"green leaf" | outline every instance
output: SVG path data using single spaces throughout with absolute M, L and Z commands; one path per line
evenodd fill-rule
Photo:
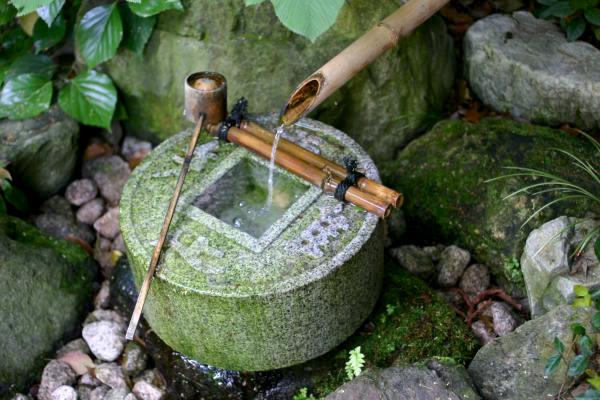
M 600 392 L 595 389 L 589 389 L 582 395 L 577 396 L 576 395 L 575 400 L 600 400 Z
M 577 336 L 582 336 L 586 334 L 586 330 L 585 329 L 582 325 L 578 323 L 575 323 L 571 325 L 571 329 L 574 335 Z
M 46 77 L 40 74 L 22 74 L 7 81 L 4 86 L 0 95 L 0 106 L 9 117 L 13 119 L 25 119 L 35 116 L 49 108 L 52 97 L 52 82 Z
M 545 365 L 544 371 L 544 375 L 547 376 L 551 376 L 556 370 L 560 364 L 561 358 L 561 354 L 556 353 L 549 357 Z
M 589 293 L 589 291 L 587 287 L 580 285 L 575 285 L 573 290 L 576 295 L 576 296 L 581 297 L 587 296 Z
M 63 87 L 59 94 L 59 104 L 62 109 L 70 115 L 84 124 L 106 128 L 110 127 L 117 100 L 117 92 L 110 78 L 106 75 L 92 70 L 81 74 L 76 77 Z
M 557 353 L 562 354 L 564 351 L 564 345 L 561 340 L 557 337 L 555 337 L 554 340 L 554 347 Z
M 5 76 L 5 80 L 10 80 L 22 74 L 37 74 L 42 76 L 49 80 L 53 76 L 56 66 L 50 58 L 44 55 L 25 54 L 25 55 L 15 60 L 11 65 Z
M 592 352 L 593 345 L 589 336 L 585 335 L 578 340 L 579 350 L 580 354 L 587 356 L 589 356 L 594 353 Z
M 176 10 L 183 11 L 183 7 L 180 0 L 142 0 L 138 3 L 127 2 L 132 12 L 142 17 L 147 17 L 152 16 L 164 11 L 174 9 L 172 10 Z
M 588 22 L 594 25 L 600 26 L 600 9 L 596 8 L 593 8 L 585 10 L 584 15 Z
M 319 0 L 306 0 L 302 1 L 288 0 L 271 0 L 276 14 L 284 26 L 296 33 L 306 37 L 313 42 L 323 33 L 333 25 L 337 18 L 339 11 L 344 4 L 345 0 L 329 0 L 325 1 Z
M 578 17 L 566 23 L 566 36 L 568 41 L 575 41 L 584 33 L 586 26 L 585 19 Z
M 574 300 L 573 302 L 573 306 L 577 308 L 582 307 L 580 308 L 590 307 L 592 302 L 591 301 L 591 296 L 588 295 L 584 297 L 579 297 Z
M 357 345 L 357 347 L 349 351 L 349 360 L 345 363 L 345 368 L 348 378 L 351 379 L 360 375 L 365 363 L 365 359 L 364 354 L 361 353 L 361 347 Z
M 15 16 L 16 16 L 17 12 L 16 8 L 9 4 L 8 1 L 4 0 L 0 0 L 0 26 L 2 26 L 12 21 Z
M 594 245 L 594 250 L 597 260 L 600 261 L 600 236 L 597 238 L 596 239 Z
M 88 65 L 88 66 L 93 67 L 111 58 L 115 55 L 121 41 L 123 34 L 123 30 L 121 18 L 116 4 L 108 5 L 98 6 L 87 11 L 75 28 L 75 35 L 77 46 L 81 55 Z
M 50 27 L 43 20 L 39 19 L 35 24 L 33 33 L 34 45 L 34 49 L 38 53 L 55 45 L 63 39 L 66 33 L 66 24 L 64 19 L 62 16 L 58 16 Z
M 146 17 L 141 17 L 135 14 L 126 6 L 122 6 L 120 10 L 123 22 L 124 33 L 123 42 L 123 46 L 131 50 L 139 55 L 143 55 L 144 48 L 152 33 L 156 22 L 156 16 Z
M 569 365 L 568 372 L 567 370 L 567 375 L 571 377 L 576 377 L 580 376 L 584 372 L 588 365 L 589 361 L 589 356 L 584 355 L 580 354 L 575 356 Z
M 28 203 L 26 197 L 22 191 L 12 185 L 8 182 L 10 181 L 4 180 L 2 186 L 3 193 L 7 203 L 14 207 L 17 210 L 25 214 L 28 210 Z
M 53 0 L 50 4 L 37 8 L 37 13 L 40 18 L 45 21 L 48 27 L 52 26 L 53 22 L 58 15 L 65 3 L 65 0 Z
M 588 378 L 587 381 L 594 389 L 600 389 L 600 377 L 595 377 L 591 378 Z
M 595 7 L 598 3 L 598 0 L 569 0 L 571 10 L 585 10 L 589 8 Z
M 259 4 L 265 1 L 263 0 L 245 0 L 245 6 L 250 6 Z
M 600 330 L 600 312 L 596 312 L 592 318 L 592 322 L 591 320 L 592 325 L 595 329 Z
M 550 6 L 539 14 L 539 18 L 546 19 L 553 17 L 564 17 L 569 15 L 573 12 L 568 1 L 559 1 Z
M 30 13 L 43 6 L 50 4 L 54 0 L 11 0 L 11 3 L 16 7 L 18 11 L 17 15 L 20 16 Z

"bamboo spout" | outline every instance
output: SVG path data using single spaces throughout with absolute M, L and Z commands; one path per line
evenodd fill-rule
M 283 124 L 290 125 L 314 109 L 333 93 L 385 51 L 396 46 L 399 39 L 407 36 L 416 28 L 428 19 L 450 0 L 410 0 L 405 4 L 339 53 L 322 67 L 299 84 L 293 92 L 282 109 L 280 119 Z

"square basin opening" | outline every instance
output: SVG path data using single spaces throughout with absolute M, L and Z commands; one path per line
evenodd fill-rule
M 213 183 L 192 201 L 194 206 L 230 225 L 258 239 L 276 222 L 281 218 L 293 203 L 309 190 L 310 186 L 275 169 L 273 176 L 273 196 L 271 208 L 266 207 L 268 195 L 268 167 L 261 163 L 247 158 L 243 159 Z

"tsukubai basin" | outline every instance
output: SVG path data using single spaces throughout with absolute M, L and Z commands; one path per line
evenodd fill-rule
M 253 371 L 276 369 L 301 363 L 328 352 L 357 330 L 373 309 L 380 293 L 383 271 L 383 226 L 377 217 L 349 204 L 343 204 L 292 174 L 277 167 L 274 177 L 273 213 L 261 214 L 260 205 L 266 200 L 268 162 L 240 147 L 203 135 L 196 149 L 144 309 L 144 317 L 159 337 L 175 350 L 200 362 L 227 369 Z M 121 228 L 137 287 L 141 285 L 168 206 L 191 134 L 191 130 L 179 133 L 161 144 L 134 170 L 124 190 L 120 205 Z M 369 178 L 379 181 L 378 171 L 369 156 L 347 135 L 325 124 L 309 119 L 302 119 L 283 136 L 340 164 L 344 156 L 353 156 Z M 277 120 L 276 114 L 255 118 L 259 124 L 273 128 Z

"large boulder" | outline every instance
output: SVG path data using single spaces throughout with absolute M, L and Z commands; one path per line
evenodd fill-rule
M 522 224 L 536 209 L 555 197 L 546 194 L 543 198 L 520 194 L 505 201 L 504 197 L 532 181 L 517 177 L 486 182 L 487 180 L 514 172 L 503 167 L 516 166 L 542 169 L 588 185 L 585 173 L 573 166 L 570 159 L 551 148 L 559 148 L 592 159 L 593 151 L 588 143 L 557 130 L 501 119 L 485 119 L 477 125 L 457 120 L 449 120 L 438 123 L 431 131 L 415 140 L 400 153 L 397 159 L 382 166 L 384 182 L 405 194 L 404 210 L 411 233 L 426 239 L 456 244 L 469 250 L 478 262 L 488 265 L 498 282 L 514 293 L 524 295 L 523 278 L 518 265 L 525 239 L 529 231 L 562 212 L 574 216 L 584 216 L 588 210 L 585 203 L 559 203 L 536 216 L 522 229 Z
M 0 159 L 7 159 L 10 163 L 9 168 L 18 186 L 23 188 L 42 198 L 46 198 L 56 193 L 68 183 L 76 165 L 79 142 L 79 124 L 55 106 L 47 112 L 31 119 L 15 121 L 9 120 L 0 121 Z
M 580 41 L 568 42 L 558 26 L 549 21 L 538 19 L 528 12 L 520 11 L 510 15 L 495 14 L 480 20 L 469 29 L 464 40 L 465 76 L 476 95 L 496 110 L 546 124 L 573 123 L 585 129 L 600 128 L 600 50 L 588 43 Z
M 183 117 L 183 81 L 192 72 L 207 70 L 220 72 L 228 78 L 229 104 L 243 95 L 249 99 L 251 111 L 257 113 L 279 111 L 295 86 L 307 76 L 398 7 L 398 2 L 391 0 L 379 1 L 375 7 L 369 0 L 356 0 L 345 4 L 332 28 L 313 43 L 283 27 L 275 15 L 270 1 L 246 8 L 243 0 L 213 1 L 208 0 L 194 1 L 186 0 L 184 12 L 172 11 L 162 13 L 142 58 L 126 49 L 108 63 L 108 71 L 123 94 L 129 117 L 128 126 L 139 135 L 159 142 L 189 126 Z M 389 51 L 352 80 L 313 115 L 347 132 L 363 145 L 375 160 L 388 159 L 428 124 L 432 116 L 442 108 L 453 82 L 455 66 L 452 41 L 442 20 L 435 16 L 409 37 L 401 41 L 397 48 Z
M 592 309 L 575 308 L 569 305 L 563 305 L 540 317 L 525 323 L 508 335 L 495 339 L 480 349 L 469 366 L 468 371 L 479 391 L 486 400 L 517 400 L 554 398 L 565 384 L 567 365 L 563 361 L 551 376 L 545 376 L 544 369 L 548 359 L 555 351 L 553 342 L 556 336 L 565 344 L 573 341 L 571 327 L 572 323 L 581 323 L 587 330 L 591 330 L 591 318 L 594 313 Z M 568 361 L 574 356 L 573 351 L 566 345 L 565 357 Z M 595 335 L 590 336 L 595 342 Z
M 75 333 L 79 326 L 80 317 L 91 302 L 93 280 L 95 275 L 95 265 L 90 257 L 78 246 L 62 240 L 49 237 L 42 234 L 35 228 L 17 219 L 11 218 L 0 219 L 0 306 L 2 316 L 0 323 L 0 342 L 2 346 L 2 357 L 0 357 L 0 396 L 11 390 L 22 390 L 41 370 L 45 363 L 45 358 L 61 340 Z

